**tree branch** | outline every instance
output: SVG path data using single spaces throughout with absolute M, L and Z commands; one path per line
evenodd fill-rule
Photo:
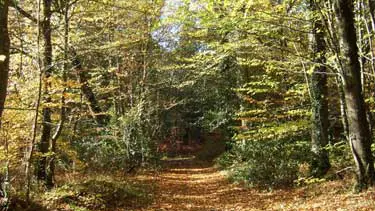
M 37 18 L 36 18 L 26 11 L 20 7 L 14 2 L 16 1 L 10 1 L 10 7 L 13 7 L 17 11 L 23 16 L 27 18 L 33 22 L 35 23 L 39 23 L 38 22 Z

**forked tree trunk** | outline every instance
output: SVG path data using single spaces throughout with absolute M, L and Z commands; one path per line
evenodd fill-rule
M 338 36 L 340 39 L 340 50 L 341 56 L 340 60 L 344 85 L 345 99 L 347 107 L 349 128 L 349 140 L 356 165 L 357 181 L 357 188 L 359 190 L 373 184 L 374 178 L 374 168 L 373 157 L 371 153 L 371 139 L 368 122 L 366 116 L 366 112 L 364 100 L 362 92 L 359 60 L 356 32 L 354 24 L 353 0 L 335 0 L 335 11 L 337 20 Z

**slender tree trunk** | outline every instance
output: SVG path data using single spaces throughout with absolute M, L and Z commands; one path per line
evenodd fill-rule
M 62 76 L 63 80 L 63 85 L 64 87 L 61 96 L 61 101 L 60 120 L 57 126 L 56 130 L 52 136 L 49 150 L 51 155 L 48 161 L 48 169 L 46 177 L 46 182 L 47 186 L 52 187 L 54 186 L 55 161 L 56 155 L 56 147 L 57 141 L 61 134 L 65 123 L 67 110 L 65 106 L 65 95 L 67 91 L 65 87 L 67 82 L 68 60 L 69 37 L 69 18 L 70 0 L 65 0 L 64 17 L 64 57 L 63 72 Z
M 365 71 L 366 59 L 362 56 L 367 54 L 366 45 L 366 40 L 363 39 L 364 35 L 363 34 L 364 29 L 363 28 L 364 23 L 362 23 L 361 19 L 363 16 L 363 10 L 362 5 L 363 3 L 359 0 L 356 2 L 356 6 L 355 11 L 357 11 L 355 17 L 358 20 L 355 26 L 358 38 L 357 39 L 357 44 L 358 48 L 360 71 L 361 75 L 362 95 L 365 96 L 365 80 L 366 80 L 365 75 Z
M 9 57 L 10 41 L 8 31 L 8 14 L 9 0 L 2 0 L 0 3 L 0 129 L 1 127 L 1 121 L 4 108 L 7 91 L 8 80 L 9 66 Z M 7 203 L 6 195 L 5 191 L 5 183 L 4 183 L 6 179 L 4 177 L 3 172 L 0 172 L 0 208 Z
M 43 102 L 44 106 L 42 110 L 43 123 L 42 126 L 42 134 L 41 139 L 39 145 L 39 149 L 41 156 L 38 162 L 37 173 L 37 179 L 45 182 L 45 184 L 49 189 L 51 186 L 51 184 L 47 184 L 46 180 L 47 176 L 47 154 L 49 150 L 52 124 L 51 126 L 51 115 L 52 111 L 48 104 L 52 102 L 51 100 L 50 93 L 51 84 L 50 79 L 52 72 L 52 50 L 51 27 L 51 19 L 52 13 L 51 8 L 52 4 L 52 0 L 43 0 L 43 19 L 41 29 L 43 39 L 44 43 L 43 54 L 43 65 L 42 65 L 44 73 L 44 91 L 43 93 L 44 97 Z
M 357 188 L 359 190 L 373 184 L 374 178 L 374 168 L 373 157 L 371 153 L 371 138 L 368 123 L 366 116 L 366 112 L 364 100 L 362 92 L 360 69 L 356 32 L 354 24 L 353 0 L 335 0 L 335 9 L 338 25 L 338 32 L 340 39 L 340 46 L 341 56 L 340 61 L 342 65 L 342 74 L 344 85 L 345 99 L 348 111 L 349 135 L 349 140 L 356 165 L 357 181 Z
M 25 171 L 25 178 L 26 182 L 25 187 L 25 192 L 26 200 L 27 204 L 30 204 L 30 196 L 31 182 L 31 177 L 30 168 L 34 153 L 34 147 L 37 135 L 37 129 L 39 114 L 39 110 L 41 102 L 42 95 L 43 77 L 43 73 L 40 55 L 40 25 L 41 19 L 40 15 L 41 7 L 41 0 L 37 0 L 37 16 L 36 20 L 37 26 L 37 44 L 36 48 L 37 56 L 37 62 L 39 74 L 39 78 L 38 93 L 36 101 L 35 110 L 35 115 L 33 123 L 31 140 L 28 147 L 25 160 L 26 160 Z
M 312 107 L 312 151 L 316 156 L 312 163 L 312 175 L 319 177 L 324 175 L 330 169 L 330 164 L 327 150 L 324 148 L 329 144 L 328 137 L 328 113 L 327 90 L 327 82 L 326 67 L 323 65 L 326 61 L 325 57 L 326 47 L 322 20 L 319 18 L 313 21 L 311 42 L 312 54 L 314 65 L 314 69 L 312 75 L 310 84 Z M 310 8 L 313 13 L 318 9 L 315 0 L 310 0 Z

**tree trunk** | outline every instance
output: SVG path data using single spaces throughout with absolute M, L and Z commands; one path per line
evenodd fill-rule
M 372 31 L 375 31 L 375 0 L 369 0 L 367 1 L 369 9 L 369 10 L 371 21 Z
M 340 60 L 344 85 L 343 85 L 348 114 L 349 132 L 349 140 L 356 165 L 357 181 L 357 188 L 359 190 L 373 184 L 374 178 L 374 172 L 373 157 L 371 153 L 371 138 L 367 119 L 365 106 L 361 84 L 360 68 L 356 32 L 354 24 L 353 0 L 335 0 L 335 10 L 338 26 L 338 33 L 340 40 L 340 50 L 341 56 Z
M 49 152 L 51 132 L 51 115 L 52 111 L 48 104 L 51 103 L 50 91 L 51 85 L 50 79 L 52 72 L 52 51 L 51 28 L 51 19 L 52 13 L 51 8 L 52 4 L 52 0 L 43 0 L 43 19 L 41 29 L 43 39 L 44 43 L 43 54 L 43 63 L 42 67 L 44 72 L 44 91 L 43 93 L 44 97 L 43 102 L 44 106 L 42 111 L 43 119 L 42 130 L 42 134 L 41 139 L 39 145 L 39 149 L 41 156 L 38 162 L 37 176 L 38 180 L 44 181 L 46 186 L 49 188 L 53 186 L 53 184 L 47 183 L 47 153 Z
M 64 86 L 61 96 L 61 101 L 60 120 L 52 137 L 49 150 L 52 155 L 49 158 L 47 167 L 48 167 L 46 178 L 46 182 L 51 188 L 54 184 L 55 163 L 56 155 L 56 147 L 57 141 L 61 134 L 66 120 L 67 112 L 65 100 L 65 95 L 67 90 L 66 85 L 68 78 L 67 79 L 68 63 L 69 33 L 69 17 L 70 1 L 66 0 L 64 10 L 64 60 L 62 77 Z
M 8 31 L 8 14 L 9 0 L 0 1 L 0 129 L 1 127 L 1 122 L 2 116 L 4 109 L 5 101 L 7 93 L 8 78 L 9 68 L 9 59 L 10 41 Z M 5 191 L 5 178 L 2 171 L 0 173 L 0 208 L 7 204 L 7 200 Z
M 338 90 L 340 106 L 341 119 L 342 123 L 345 140 L 349 141 L 349 125 L 348 121 L 347 108 L 345 100 L 345 96 L 342 79 L 338 76 L 336 78 L 336 82 Z
M 326 47 L 324 36 L 323 24 L 321 19 L 319 18 L 313 20 L 311 43 L 312 55 L 314 66 L 310 84 L 312 109 L 312 151 L 315 155 L 315 158 L 312 163 L 311 173 L 314 176 L 320 177 L 326 174 L 330 167 L 330 164 L 327 150 L 325 148 L 328 144 L 328 113 L 327 90 L 327 82 L 326 67 L 323 65 L 326 61 L 325 57 Z M 313 13 L 318 9 L 314 0 L 310 0 L 310 8 Z
M 78 73 L 79 81 L 81 85 L 81 90 L 83 94 L 88 101 L 89 103 L 89 107 L 95 119 L 99 126 L 103 126 L 106 125 L 109 120 L 109 116 L 103 113 L 103 111 L 100 106 L 93 91 L 89 85 L 88 82 L 88 76 L 87 71 L 83 69 L 81 62 L 75 52 L 73 50 L 74 59 L 73 57 L 72 65 L 74 66 Z
M 1 118 L 3 113 L 7 91 L 8 78 L 9 66 L 9 55 L 10 43 L 8 31 L 8 13 L 9 1 L 5 0 L 0 2 L 0 44 L 0 98 L 0 127 L 1 125 Z

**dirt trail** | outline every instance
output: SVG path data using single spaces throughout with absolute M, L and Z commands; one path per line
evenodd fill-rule
M 266 205 L 271 201 L 284 200 L 286 196 L 279 196 L 273 192 L 272 196 L 267 193 L 264 194 L 243 188 L 237 185 L 230 184 L 222 173 L 215 168 L 210 163 L 197 161 L 193 159 L 185 158 L 165 161 L 166 169 L 158 174 L 153 176 L 153 182 L 156 182 L 155 198 L 153 203 L 149 206 L 140 210 L 171 211 L 235 211 L 258 210 L 270 210 Z M 145 181 L 149 180 L 143 175 Z
M 146 206 L 133 211 L 235 211 L 270 210 L 342 210 L 375 210 L 375 197 L 374 199 L 375 188 L 360 194 L 354 194 L 347 190 L 348 182 L 338 181 L 333 181 L 300 188 L 293 188 L 281 190 L 265 191 L 253 188 L 244 188 L 240 185 L 236 185 L 229 183 L 223 174 L 215 168 L 210 163 L 198 161 L 194 159 L 185 158 L 164 161 L 165 165 L 164 170 L 157 173 L 147 173 L 136 176 L 137 180 L 143 183 L 154 184 L 155 189 L 152 191 L 154 195 L 154 200 L 152 204 Z

